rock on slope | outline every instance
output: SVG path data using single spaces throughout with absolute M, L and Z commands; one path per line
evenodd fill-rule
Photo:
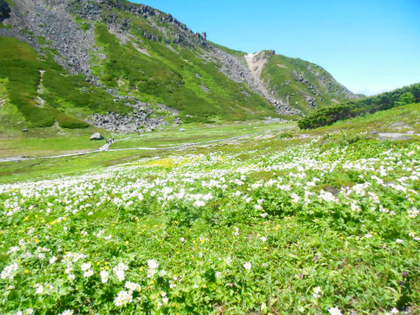
M 18 82 L 20 78 L 12 75 L 18 68 L 27 82 L 19 82 L 28 92 L 24 97 L 9 85 L 10 100 L 22 113 L 30 125 L 42 127 L 50 126 L 57 122 L 63 127 L 81 127 L 84 122 L 116 131 L 135 131 L 147 129 L 168 121 L 208 121 L 216 118 L 229 119 L 246 119 L 270 116 L 303 114 L 312 107 L 355 97 L 340 85 L 322 68 L 303 61 L 275 55 L 270 52 L 249 55 L 231 50 L 207 41 L 205 34 L 195 33 L 170 15 L 147 6 L 122 0 L 20 0 L 10 1 L 0 0 L 0 48 L 1 60 L 0 77 L 7 78 L 11 82 Z M 39 69 L 46 72 L 42 91 L 35 89 L 40 83 Z M 16 54 L 10 55 L 5 50 L 10 49 L 11 38 L 15 39 Z M 34 99 L 44 99 L 46 105 L 39 109 Z

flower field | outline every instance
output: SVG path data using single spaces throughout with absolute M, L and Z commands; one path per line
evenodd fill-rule
M 262 140 L 256 148 L 242 143 L 243 149 L 219 146 L 206 151 L 172 155 L 165 158 L 147 160 L 80 176 L 32 182 L 0 185 L 0 309 L 2 314 L 276 314 L 292 313 L 315 314 L 380 314 L 418 311 L 419 295 L 419 146 L 416 141 L 388 142 L 355 138 L 350 141 L 327 142 L 321 137 L 288 143 L 278 138 Z

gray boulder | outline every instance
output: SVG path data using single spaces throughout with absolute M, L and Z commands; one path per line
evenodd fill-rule
M 105 138 L 98 132 L 96 133 L 94 133 L 90 138 L 90 140 L 96 140 L 94 141 L 102 140 Z
M 412 136 L 408 135 L 409 134 L 397 133 L 378 133 L 378 136 L 380 140 L 391 140 L 395 141 L 404 140 L 408 140 L 412 139 Z

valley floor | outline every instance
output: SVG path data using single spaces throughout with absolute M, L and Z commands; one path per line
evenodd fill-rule
M 419 174 L 420 152 L 419 141 L 420 125 L 419 104 L 414 104 L 339 123 L 312 131 L 299 131 L 290 123 L 259 122 L 212 126 L 188 126 L 185 131 L 169 130 L 141 136 L 121 136 L 112 148 L 127 149 L 139 147 L 167 148 L 157 154 L 156 150 L 100 152 L 84 156 L 0 163 L 0 289 L 0 309 L 2 313 L 72 314 L 85 313 L 116 314 L 280 314 L 284 313 L 381 314 L 400 312 L 419 313 Z M 33 150 L 19 154 L 43 156 L 44 152 L 34 143 Z M 202 143 L 173 149 L 174 144 Z M 247 136 L 216 142 L 209 141 L 242 136 Z

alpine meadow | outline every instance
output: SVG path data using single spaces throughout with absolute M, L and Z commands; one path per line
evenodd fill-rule
M 219 45 L 208 33 L 194 31 L 172 15 L 142 3 L 123 0 L 0 0 L 0 315 L 55 314 L 68 315 L 85 314 L 332 314 L 420 314 L 420 194 L 420 79 L 406 86 L 368 96 L 349 90 L 320 65 L 266 49 L 251 53 Z M 263 1 L 268 10 L 275 10 L 273 1 Z M 188 5 L 177 4 L 181 10 L 188 10 Z

